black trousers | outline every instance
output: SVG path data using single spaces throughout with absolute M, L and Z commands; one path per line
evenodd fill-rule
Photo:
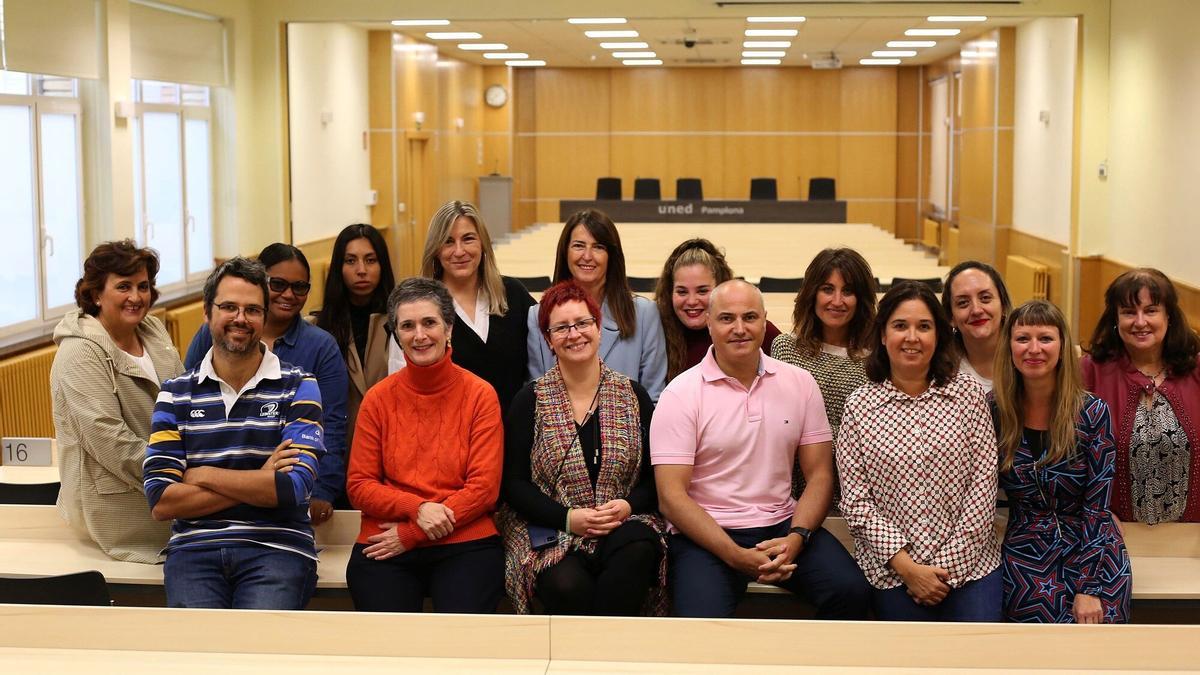
M 651 587 L 656 582 L 661 553 L 657 535 L 649 526 L 637 521 L 627 521 L 600 540 L 594 553 L 578 551 L 567 554 L 559 564 L 540 572 L 535 583 L 535 593 L 548 614 L 571 615 L 630 616 L 639 614 Z
M 379 562 L 363 555 L 364 544 L 355 544 L 346 571 L 347 582 L 355 609 L 360 611 L 421 612 L 425 597 L 431 596 L 434 611 L 453 613 L 494 613 L 504 590 L 504 550 L 499 536 L 493 536 L 478 540 L 418 548 Z

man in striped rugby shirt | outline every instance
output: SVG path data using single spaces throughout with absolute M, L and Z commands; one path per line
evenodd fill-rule
M 260 264 L 241 257 L 226 261 L 209 276 L 204 289 L 205 314 L 214 344 L 197 367 L 163 384 L 152 416 L 152 432 L 143 469 L 146 494 L 155 519 L 174 520 L 163 573 L 169 607 L 303 609 L 315 588 L 317 554 L 307 507 L 323 448 L 321 395 L 314 376 L 281 361 L 260 342 L 269 297 L 266 272 Z

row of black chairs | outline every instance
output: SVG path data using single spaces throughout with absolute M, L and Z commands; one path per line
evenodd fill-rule
M 836 200 L 836 183 L 834 178 L 818 177 L 809 180 L 809 200 L 820 201 L 829 201 Z M 703 200 L 702 180 L 698 178 L 677 178 L 676 183 L 676 201 L 696 201 Z M 777 182 L 775 178 L 751 178 L 750 189 L 750 200 L 778 200 Z M 662 200 L 660 180 L 656 178 L 636 178 L 634 184 L 634 200 Z M 597 179 L 596 200 L 619 200 L 623 198 L 621 177 L 602 177 Z
M 803 277 L 780 277 L 762 276 L 757 285 L 761 292 L 775 292 L 794 293 L 798 291 L 803 282 Z M 549 276 L 538 276 L 536 277 L 520 277 L 516 278 L 531 292 L 543 292 L 553 285 Z M 632 291 L 640 293 L 654 292 L 658 279 L 649 277 L 628 277 Z M 943 281 L 939 278 L 910 279 L 897 277 L 893 279 L 893 284 L 903 281 L 916 281 L 927 285 L 934 293 L 941 293 L 943 289 Z M 883 285 L 876 279 L 876 284 L 884 293 L 890 288 L 891 284 Z

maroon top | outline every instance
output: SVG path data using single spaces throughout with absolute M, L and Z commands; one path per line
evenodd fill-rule
M 707 328 L 696 330 L 683 328 L 684 336 L 687 349 L 685 362 L 681 372 L 699 364 L 703 359 L 713 342 Z M 769 319 L 766 323 L 764 340 L 760 348 L 764 354 L 769 355 L 770 346 L 774 340 L 781 332 Z
M 1122 520 L 1134 520 L 1131 498 L 1130 445 L 1135 417 L 1142 393 L 1150 391 L 1152 385 L 1150 379 L 1138 371 L 1125 356 L 1102 363 L 1094 362 L 1089 354 L 1080 361 L 1084 387 L 1106 402 L 1111 411 L 1117 448 L 1116 473 L 1113 488 L 1112 511 Z M 1196 423 L 1200 418 L 1200 366 L 1183 377 L 1170 376 L 1157 388 L 1169 402 L 1181 427 L 1186 433 L 1190 447 L 1190 480 L 1186 505 L 1181 520 L 1188 522 L 1200 522 L 1200 437 Z

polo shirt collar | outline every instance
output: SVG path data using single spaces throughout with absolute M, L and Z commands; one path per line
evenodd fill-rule
M 303 328 L 302 324 L 306 323 L 300 316 L 296 316 L 286 332 L 275 341 L 281 342 L 289 348 L 294 348 L 300 338 Z
M 282 376 L 280 360 L 273 352 L 260 342 L 259 346 L 263 353 L 263 357 L 256 372 L 247 382 L 243 390 L 253 388 L 259 382 L 265 379 L 280 379 Z M 213 348 L 211 346 L 201 362 L 197 370 L 197 384 L 203 383 L 205 379 L 210 379 L 227 385 L 215 372 L 212 365 Z
M 722 370 L 715 357 L 715 346 L 710 346 L 700 364 L 701 374 L 705 382 L 712 382 L 726 379 L 731 377 Z M 761 348 L 758 353 L 760 355 L 757 374 L 761 376 L 765 374 L 776 374 L 778 363 L 762 354 Z

